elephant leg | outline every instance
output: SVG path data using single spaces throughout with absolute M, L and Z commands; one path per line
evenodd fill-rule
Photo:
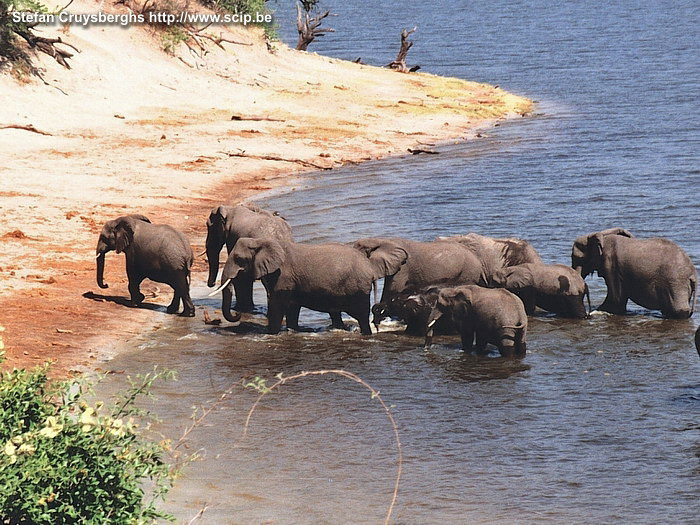
M 533 292 L 524 292 L 519 296 L 522 301 L 527 315 L 534 315 L 536 308 L 536 294 Z
M 358 321 L 362 335 L 372 335 L 369 318 L 370 298 L 369 294 L 367 294 L 351 309 L 347 310 L 347 313 L 352 317 Z
M 176 314 L 179 308 L 181 297 L 177 290 L 178 289 L 174 287 L 175 292 L 174 293 L 173 298 L 171 302 L 168 306 L 166 310 L 168 314 Z
M 286 311 L 286 324 L 287 328 L 292 330 L 299 331 L 299 317 L 301 306 L 297 303 L 290 303 Z
M 507 358 L 514 358 L 516 355 L 516 351 L 515 347 L 512 343 L 512 341 L 508 341 L 509 344 L 505 345 L 499 345 L 499 351 L 502 357 Z
M 342 312 L 330 312 L 330 316 L 332 323 L 332 328 L 335 329 L 347 330 L 348 329 L 342 319 Z
M 249 312 L 255 309 L 253 301 L 253 285 L 254 281 L 250 274 L 244 273 L 235 278 L 233 281 L 235 291 L 236 301 L 235 310 L 242 312 Z
M 272 334 L 276 334 L 280 332 L 283 319 L 288 309 L 289 300 L 283 297 L 275 296 L 271 296 L 268 305 L 268 333 Z
M 466 329 L 461 332 L 461 337 L 462 347 L 465 352 L 468 352 L 472 350 L 474 343 L 474 331 L 471 329 Z
M 521 357 L 525 356 L 526 352 L 526 334 L 525 329 L 516 329 L 514 340 L 514 349 L 516 357 Z
M 183 273 L 179 276 L 175 296 L 173 302 L 178 296 L 182 301 L 183 307 L 183 311 L 180 315 L 184 317 L 195 317 L 195 309 L 190 296 L 188 275 Z M 179 304 L 175 303 L 175 311 L 177 311 Z
M 476 332 L 476 346 L 475 350 L 477 354 L 484 355 L 488 353 L 487 349 L 488 341 L 484 334 Z
M 134 306 L 140 305 L 143 301 L 145 297 L 140 291 L 140 286 L 145 277 L 133 269 L 130 269 L 127 265 L 128 288 L 130 295 L 131 301 Z
M 690 302 L 691 300 L 691 292 L 689 286 L 684 286 L 680 290 L 674 287 L 670 287 L 662 292 L 662 296 L 660 301 L 661 307 L 660 309 L 663 316 L 667 318 L 680 319 L 688 319 L 692 314 Z
M 608 290 L 606 297 L 602 304 L 597 308 L 598 310 L 620 315 L 626 314 L 626 308 L 628 300 L 628 296 L 623 293 L 623 289 L 621 283 L 607 279 L 605 279 Z

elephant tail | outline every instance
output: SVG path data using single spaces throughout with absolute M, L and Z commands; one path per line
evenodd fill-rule
M 514 329 L 517 333 L 522 332 L 526 329 L 526 324 L 524 323 L 520 323 L 516 325 L 504 325 L 503 328 L 506 329 Z
M 697 286 L 696 280 L 691 278 L 690 283 L 690 292 L 689 309 L 689 313 L 690 311 L 689 317 L 693 315 L 695 307 L 696 301 L 696 284 Z

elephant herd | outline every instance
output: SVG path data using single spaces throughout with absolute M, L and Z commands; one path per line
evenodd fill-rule
M 399 238 L 370 237 L 350 243 L 305 244 L 294 242 L 291 228 L 283 217 L 249 204 L 215 207 L 207 220 L 206 252 L 209 266 L 208 287 L 215 287 L 221 251 L 225 244 L 228 256 L 221 275 L 221 286 L 210 295 L 222 292 L 222 313 L 229 322 L 240 322 L 241 312 L 253 311 L 253 282 L 260 279 L 267 293 L 268 332 L 278 334 L 284 321 L 289 329 L 298 330 L 300 307 L 329 313 L 333 328 L 345 328 L 341 315 L 343 311 L 358 321 L 362 334 L 371 334 L 370 311 L 376 327 L 387 316 L 405 320 L 408 333 L 424 336 L 427 346 L 435 333 L 459 333 L 464 349 L 484 352 L 490 343 L 505 357 L 525 355 L 528 317 L 537 307 L 561 316 L 582 319 L 591 311 L 585 277 L 595 272 L 605 280 L 608 294 L 598 310 L 624 315 L 628 300 L 672 318 L 689 318 L 694 310 L 697 278 L 695 267 L 685 252 L 673 242 L 663 238 L 639 239 L 623 228 L 613 228 L 582 236 L 573 242 L 571 267 L 559 264 L 545 264 L 530 242 L 515 238 L 497 239 L 472 233 L 422 242 Z M 105 254 L 112 250 L 125 253 L 129 292 L 134 306 L 145 299 L 138 288 L 145 278 L 170 285 L 175 291 L 167 313 L 176 313 L 182 301 L 184 317 L 196 315 L 189 290 L 193 251 L 184 235 L 168 225 L 154 225 L 143 215 L 127 215 L 105 223 L 97 244 L 97 283 L 102 289 Z M 385 279 L 381 300 L 370 309 L 370 293 L 377 280 Z M 236 313 L 231 312 L 234 293 Z M 695 343 L 700 347 L 700 330 Z

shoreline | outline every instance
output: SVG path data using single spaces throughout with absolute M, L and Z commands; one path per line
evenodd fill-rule
M 532 102 L 487 85 L 421 73 L 406 75 L 384 69 L 281 48 L 271 56 L 257 32 L 232 27 L 233 36 L 254 45 L 212 52 L 204 69 L 193 70 L 155 48 L 146 31 L 122 31 L 106 28 L 101 32 L 76 29 L 74 37 L 86 49 L 67 71 L 47 61 L 42 66 L 67 95 L 37 83 L 24 86 L 0 76 L 0 90 L 7 90 L 17 105 L 0 109 L 0 123 L 28 123 L 52 133 L 51 137 L 16 129 L 0 129 L 0 152 L 6 160 L 0 170 L 0 237 L 4 244 L 0 259 L 0 308 L 7 358 L 1 368 L 31 366 L 53 359 L 52 375 L 64 376 L 90 369 L 119 343 L 157 327 L 173 318 L 163 312 L 172 292 L 167 286 L 145 280 L 142 291 L 157 309 L 128 308 L 100 296 L 128 297 L 123 256 L 107 255 L 105 277 L 111 288 L 100 291 L 95 282 L 94 247 L 103 222 L 125 213 L 145 213 L 153 222 L 170 224 L 186 233 L 196 255 L 202 251 L 206 234 L 205 221 L 210 209 L 220 204 L 235 204 L 265 191 L 284 187 L 299 174 L 315 171 L 312 166 L 334 168 L 392 156 L 409 155 L 407 148 L 430 148 L 471 139 L 499 121 L 532 112 Z M 122 46 L 119 59 L 134 68 L 139 81 L 127 91 L 119 69 L 94 73 L 110 57 L 108 46 Z M 206 261 L 199 257 L 193 267 L 193 281 L 206 274 Z M 212 96 L 202 105 L 202 92 Z M 262 160 L 267 156 L 286 160 Z M 202 322 L 199 311 L 194 322 Z

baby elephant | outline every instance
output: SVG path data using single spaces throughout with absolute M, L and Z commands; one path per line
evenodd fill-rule
M 471 285 L 442 289 L 438 296 L 436 306 L 431 313 L 428 324 L 429 331 L 426 336 L 426 347 L 432 343 L 432 327 L 443 315 L 450 316 L 462 338 L 462 346 L 465 351 L 471 351 L 476 335 L 476 352 L 483 353 L 488 343 L 495 345 L 503 357 L 523 357 L 526 352 L 527 317 L 523 303 L 517 296 L 504 289 L 492 289 Z
M 183 304 L 182 316 L 192 317 L 196 314 L 189 292 L 191 266 L 194 259 L 192 249 L 184 234 L 168 225 L 153 225 L 146 216 L 134 214 L 120 217 L 105 223 L 99 238 L 96 251 L 97 269 L 97 283 L 100 288 L 109 288 L 103 280 L 105 256 L 107 252 L 114 250 L 118 253 L 124 252 L 126 256 L 126 269 L 129 282 L 128 286 L 132 303 L 138 306 L 145 297 L 140 291 L 140 284 L 146 278 L 169 285 L 175 290 L 174 297 L 167 309 L 168 313 L 177 313 L 181 300 Z
M 502 269 L 494 275 L 493 281 L 496 286 L 502 287 L 515 294 L 523 301 L 527 314 L 533 314 L 536 307 L 566 317 L 581 319 L 585 318 L 589 315 L 584 306 L 584 295 L 588 300 L 588 310 L 590 311 L 590 299 L 587 285 L 579 273 L 567 266 L 559 264 L 526 263 Z
M 374 305 L 371 310 L 373 316 L 372 323 L 378 328 L 382 320 L 388 317 L 393 317 L 406 321 L 406 333 L 411 335 L 426 336 L 428 329 L 428 320 L 431 312 L 435 306 L 440 291 L 440 287 L 429 287 L 413 292 L 402 292 L 393 296 L 386 302 L 381 302 Z M 433 327 L 433 331 L 440 333 L 453 333 L 454 329 L 448 315 L 439 319 Z

